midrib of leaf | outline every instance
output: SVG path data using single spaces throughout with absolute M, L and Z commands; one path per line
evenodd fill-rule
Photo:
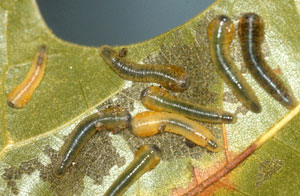
M 271 138 L 278 134 L 279 131 L 290 121 L 300 112 L 300 104 L 298 104 L 298 106 L 292 110 L 279 121 L 278 122 L 274 124 L 275 125 L 264 134 L 256 140 L 257 148 L 258 148 Z
M 279 133 L 282 128 L 296 116 L 299 114 L 300 110 L 300 104 L 298 104 L 298 106 L 292 110 L 276 123 L 275 123 L 273 127 L 269 129 L 266 133 L 261 136 L 252 144 L 245 150 L 238 155 L 231 161 L 226 164 L 222 167 L 215 173 L 202 182 L 193 189 L 187 194 L 190 196 L 194 196 L 203 191 L 225 176 L 230 172 L 240 165 L 242 163 L 265 143 Z M 292 151 L 296 151 L 295 150 L 291 148 L 287 145 Z M 240 158 L 244 156 L 247 156 L 244 158 Z

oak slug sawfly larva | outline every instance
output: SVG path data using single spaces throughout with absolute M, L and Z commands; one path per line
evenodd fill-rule
M 142 145 L 136 153 L 134 159 L 129 165 L 122 173 L 114 182 L 106 192 L 103 196 L 119 196 L 123 195 L 131 185 L 143 175 L 143 174 L 152 169 L 159 163 L 162 155 L 160 150 L 157 146 L 153 145 Z
M 161 112 L 149 111 L 139 113 L 134 117 L 132 119 L 131 123 L 132 133 L 137 136 L 142 137 L 147 137 L 156 134 L 160 131 L 166 131 L 181 135 L 187 139 L 195 143 L 196 144 L 206 148 L 211 151 L 216 152 L 220 151 L 220 147 L 219 143 L 210 131 L 198 123 L 183 116 L 173 113 Z
M 121 77 L 124 79 L 133 81 L 138 82 L 148 82 L 159 83 L 164 87 L 170 90 L 175 91 L 183 91 L 187 89 L 189 85 L 188 76 L 184 69 L 178 66 L 172 65 L 147 64 L 138 64 L 131 61 L 126 60 L 125 58 L 120 56 L 114 49 L 108 46 L 102 46 L 100 49 L 100 54 L 104 60 L 110 67 L 113 70 Z M 121 52 L 121 56 L 124 56 L 123 52 Z
M 209 23 L 207 31 L 208 35 L 210 50 L 211 57 L 212 61 L 216 68 L 217 72 L 223 79 L 226 83 L 232 90 L 234 94 L 243 104 L 247 108 L 253 112 L 257 113 L 261 112 L 261 107 L 258 99 L 252 89 L 246 81 L 234 63 L 230 55 L 230 44 L 232 41 L 234 34 L 234 26 L 231 20 L 226 16 L 220 15 L 222 16 L 218 16 Z
M 118 107 L 111 107 L 97 113 L 91 115 L 82 120 L 76 127 L 72 132 L 64 144 L 59 153 L 57 165 L 55 168 L 54 173 L 57 177 L 63 176 L 67 169 L 75 159 L 79 152 L 85 144 L 91 137 L 93 135 L 98 131 L 106 130 L 110 130 L 115 133 L 130 126 L 131 116 L 127 111 L 122 109 Z
M 187 117 L 193 119 L 206 122 L 215 123 L 233 123 L 236 119 L 234 115 L 228 112 L 194 104 L 183 100 L 173 96 L 169 94 L 169 92 L 157 86 L 153 86 L 147 88 L 143 90 L 141 96 L 141 100 L 144 106 L 151 110 L 158 111 L 171 112 L 179 114 Z
M 27 74 L 24 80 L 9 93 L 7 97 L 7 102 L 10 107 L 17 108 L 22 108 L 30 99 L 35 90 L 39 85 L 44 75 L 46 66 L 47 56 L 47 49 L 45 45 L 42 45 L 36 55 L 33 61 L 32 65 Z
M 262 52 L 261 45 L 264 39 L 264 24 L 262 19 L 257 14 L 253 13 L 248 13 L 243 15 L 239 22 L 238 33 L 240 40 L 242 51 L 244 61 L 251 74 L 262 87 L 279 102 L 287 108 L 290 109 L 294 108 L 297 105 L 297 101 L 292 92 L 286 87 L 284 83 L 279 76 L 276 75 L 266 62 L 263 56 Z

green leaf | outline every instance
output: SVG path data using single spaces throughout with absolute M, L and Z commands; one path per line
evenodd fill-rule
M 261 149 L 258 150 L 247 159 L 241 166 L 237 168 L 220 182 L 224 184 L 231 185 L 218 190 L 218 195 L 236 195 L 241 193 L 245 193 L 248 195 L 295 195 L 299 194 L 300 188 L 299 183 L 300 185 L 299 178 L 300 168 L 298 164 L 300 160 L 300 147 L 299 143 L 300 135 L 299 129 L 300 121 L 300 115 L 299 115 L 291 121 L 285 128 L 283 128 L 279 134 L 271 139 L 263 145 Z
M 98 48 L 80 46 L 63 41 L 54 36 L 43 20 L 35 2 L 31 0 L 1 0 L 0 5 L 0 105 L 0 193 L 7 195 L 21 194 L 38 195 L 102 195 L 133 158 L 134 152 L 144 143 L 156 144 L 161 148 L 164 156 L 160 164 L 153 170 L 142 176 L 124 195 L 168 195 L 178 193 L 187 193 L 203 180 L 208 178 L 225 165 L 226 159 L 224 151 L 212 153 L 200 147 L 189 148 L 181 136 L 165 133 L 148 138 L 135 138 L 128 129 L 115 136 L 107 131 L 98 133 L 87 143 L 76 159 L 76 165 L 70 168 L 64 178 L 53 177 L 53 168 L 57 158 L 57 153 L 68 135 L 81 119 L 103 107 L 119 104 L 128 109 L 132 115 L 144 110 L 139 100 L 140 91 L 150 84 L 134 83 L 122 80 L 106 65 L 98 53 Z M 257 94 L 263 107 L 263 112 L 259 114 L 244 111 L 229 89 L 217 75 L 210 59 L 206 31 L 207 26 L 211 19 L 220 14 L 229 15 L 237 23 L 240 16 L 246 12 L 256 12 L 264 19 L 266 28 L 263 49 L 267 62 L 275 69 L 280 68 L 280 75 L 293 91 L 296 97 L 300 98 L 300 74 L 299 70 L 300 28 L 297 19 L 300 5 L 295 1 L 268 0 L 259 2 L 248 0 L 239 1 L 219 0 L 208 9 L 185 24 L 147 41 L 128 46 L 128 59 L 138 62 L 168 64 L 175 64 L 183 67 L 189 72 L 191 79 L 191 87 L 186 91 L 175 95 L 194 102 L 214 107 L 222 107 L 231 112 L 239 111 L 237 124 L 225 125 L 227 136 L 230 159 L 241 153 L 260 136 L 264 134 L 283 117 L 288 111 L 266 93 L 247 72 L 244 75 Z M 203 194 L 215 193 L 219 195 L 269 195 L 273 193 L 284 195 L 299 192 L 300 181 L 298 162 L 300 158 L 299 131 L 299 115 L 275 137 L 268 141 L 256 152 L 232 172 L 208 188 Z M 48 58 L 45 76 L 29 102 L 21 109 L 12 109 L 6 103 L 7 93 L 22 81 L 31 65 L 34 56 L 40 44 L 46 44 L 48 49 Z M 237 65 L 244 67 L 237 35 L 232 44 L 232 55 Z M 208 128 L 223 142 L 221 125 L 203 124 Z

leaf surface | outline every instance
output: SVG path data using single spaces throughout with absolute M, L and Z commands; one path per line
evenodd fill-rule
M 53 35 L 44 22 L 35 2 L 31 0 L 2 0 L 0 4 L 0 101 L 1 106 L 0 133 L 0 193 L 7 195 L 15 195 L 27 193 L 31 195 L 102 195 L 133 158 L 134 152 L 144 143 L 156 144 L 161 148 L 164 156 L 162 162 L 153 170 L 141 177 L 124 195 L 168 195 L 185 194 L 223 167 L 227 159 L 231 159 L 242 152 L 260 136 L 268 132 L 288 111 L 268 95 L 246 71 L 244 75 L 257 94 L 263 107 L 263 112 L 259 114 L 247 112 L 236 99 L 230 90 L 217 75 L 210 59 L 206 31 L 207 25 L 216 15 L 223 14 L 230 16 L 236 24 L 243 13 L 250 12 L 257 12 L 265 21 L 265 39 L 263 50 L 267 61 L 290 87 L 299 100 L 300 94 L 300 73 L 299 69 L 300 27 L 296 18 L 299 14 L 299 1 L 281 1 L 277 0 L 255 1 L 245 0 L 241 1 L 219 0 L 204 12 L 182 25 L 150 40 L 128 46 L 128 59 L 138 62 L 148 63 L 175 64 L 183 67 L 190 73 L 191 87 L 186 91 L 175 95 L 193 102 L 225 109 L 232 112 L 238 112 L 238 123 L 225 126 L 228 144 L 228 156 L 222 151 L 218 153 L 211 153 L 200 147 L 189 148 L 181 136 L 166 133 L 143 139 L 134 137 L 128 129 L 115 136 L 107 131 L 98 133 L 87 143 L 76 159 L 76 165 L 70 168 L 63 178 L 54 177 L 52 171 L 57 158 L 57 153 L 70 132 L 86 116 L 106 106 L 119 104 L 130 111 L 132 115 L 145 110 L 139 101 L 140 91 L 150 84 L 134 83 L 122 80 L 106 65 L 98 53 L 98 48 L 81 46 L 62 41 Z M 300 160 L 299 129 L 299 114 L 275 137 L 267 141 L 264 145 L 237 168 L 204 191 L 203 196 L 214 193 L 218 195 L 276 195 L 297 194 L 300 190 L 300 173 L 297 164 Z M 23 80 L 31 65 L 33 57 L 42 43 L 48 46 L 48 58 L 45 76 L 29 102 L 23 109 L 11 109 L 6 103 L 7 94 Z M 241 55 L 239 42 L 236 36 L 231 46 L 231 53 L 237 65 L 243 70 L 244 66 Z M 222 125 L 202 124 L 208 128 L 222 141 Z

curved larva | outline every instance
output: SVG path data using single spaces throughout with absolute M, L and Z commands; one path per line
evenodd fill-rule
M 243 104 L 246 107 L 253 112 L 257 113 L 261 112 L 261 107 L 259 103 L 258 99 L 252 89 L 241 74 L 234 63 L 230 55 L 230 44 L 232 41 L 234 34 L 234 26 L 231 20 L 228 17 L 220 15 L 213 20 L 209 23 L 208 30 L 207 29 L 210 48 L 210 52 L 212 61 L 216 68 L 217 72 L 223 79 L 232 90 L 235 95 Z
M 45 71 L 47 58 L 47 50 L 45 45 L 42 45 L 39 50 L 35 57 L 31 67 L 24 80 L 9 93 L 7 97 L 7 102 L 10 107 L 17 108 L 22 108 L 30 99 L 33 93 L 40 83 L 43 77 Z
M 129 61 L 124 58 L 120 57 L 118 53 L 109 46 L 104 46 L 100 48 L 100 54 L 104 60 L 118 75 L 124 79 L 133 81 L 138 82 L 148 82 L 159 83 L 164 87 L 170 90 L 175 91 L 183 91 L 188 88 L 189 84 L 187 73 L 181 68 L 177 66 L 173 65 L 167 65 L 145 64 L 139 64 Z M 122 51 L 120 56 L 123 56 Z
M 63 175 L 74 160 L 79 152 L 85 144 L 96 131 L 106 130 L 110 130 L 115 133 L 130 126 L 131 115 L 126 111 L 120 108 L 116 107 L 112 107 L 98 113 L 93 114 L 87 117 L 80 122 L 72 132 L 64 144 L 59 153 L 57 165 L 55 168 L 54 173 L 58 178 Z
M 193 104 L 170 95 L 168 91 L 156 86 L 151 86 L 153 87 L 149 87 L 142 91 L 141 98 L 142 104 L 148 108 L 148 109 L 156 111 L 160 111 L 171 112 L 186 116 L 186 117 L 197 120 L 202 121 L 214 123 L 232 123 L 236 121 L 236 119 L 234 115 L 228 112 L 211 108 L 209 108 L 199 105 Z
M 152 135 L 156 134 L 160 131 L 166 131 L 181 135 L 188 139 L 196 144 L 206 148 L 211 151 L 217 152 L 220 150 L 220 146 L 218 142 L 209 130 L 202 126 L 198 123 L 178 114 L 163 112 L 146 111 L 146 112 L 139 113 L 132 119 L 131 123 L 132 133 L 137 136 L 142 137 L 152 136 Z
M 153 145 L 143 145 L 136 153 L 134 159 L 130 164 L 122 173 L 106 192 L 103 196 L 120 196 L 124 194 L 131 185 L 143 175 L 143 174 L 152 169 L 159 163 L 162 155 L 160 150 L 157 146 Z
M 253 13 L 247 13 L 240 19 L 239 23 L 238 32 L 240 40 L 242 51 L 243 57 L 246 65 L 252 75 L 263 88 L 269 93 L 278 101 L 287 108 L 290 109 L 294 108 L 297 104 L 297 101 L 292 92 L 285 86 L 283 81 L 277 76 L 267 64 L 263 57 L 261 49 L 261 45 L 263 41 L 264 35 L 264 24 L 261 18 L 257 14 Z

